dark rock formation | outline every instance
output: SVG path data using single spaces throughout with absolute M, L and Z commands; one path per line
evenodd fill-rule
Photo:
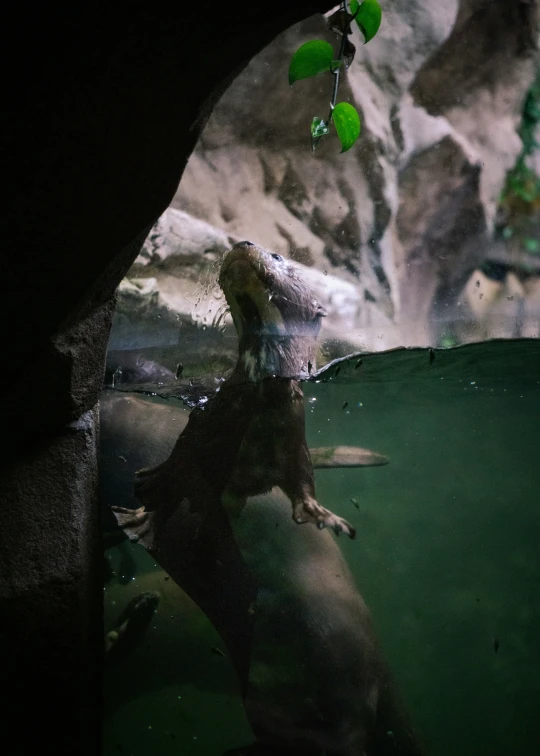
M 172 200 L 184 167 L 213 104 L 235 74 L 278 33 L 310 13 L 330 7 L 324 3 L 273 3 L 260 24 L 260 7 L 239 0 L 230 4 L 217 23 L 208 22 L 196 5 L 159 6 L 122 3 L 72 7 L 17 6 L 10 17 L 8 59 L 3 61 L 4 99 L 11 111 L 3 120 L 4 246 L 10 258 L 2 297 L 5 353 L 1 413 L 4 442 L 0 494 L 4 515 L 0 547 L 2 562 L 0 592 L 3 684 L 5 693 L 2 736 L 20 754 L 54 748 L 56 754 L 100 754 L 101 577 L 102 555 L 97 534 L 98 512 L 94 499 L 96 470 L 94 410 L 103 376 L 106 347 L 116 287 L 136 257 L 151 226 Z

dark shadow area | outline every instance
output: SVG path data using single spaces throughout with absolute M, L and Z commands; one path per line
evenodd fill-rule
M 11 9 L 8 46 L 3 49 L 4 98 L 10 113 L 3 121 L 3 242 L 10 255 L 8 279 L 2 295 L 5 357 L 0 414 L 5 436 L 0 495 L 5 512 L 0 547 L 0 601 L 3 681 L 7 695 L 2 717 L 5 742 L 14 742 L 19 753 L 34 753 L 46 746 L 59 754 L 96 754 L 100 751 L 102 632 L 102 556 L 96 500 L 97 471 L 95 406 L 102 383 L 116 287 L 136 256 L 148 230 L 170 202 L 201 129 L 216 99 L 243 65 L 278 33 L 310 13 L 327 9 L 328 3 L 273 4 L 261 25 L 260 7 L 237 1 L 213 24 L 194 5 L 158 6 L 100 3 L 69 8 L 20 5 Z

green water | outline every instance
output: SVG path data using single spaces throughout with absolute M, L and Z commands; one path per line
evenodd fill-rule
M 304 385 L 308 440 L 311 446 L 342 444 L 364 446 L 388 455 L 390 463 L 384 467 L 316 472 L 318 500 L 357 526 L 357 540 L 339 540 L 372 613 L 384 650 L 415 723 L 433 756 L 498 756 L 540 754 L 540 404 L 540 341 L 490 342 L 435 353 L 433 361 L 426 350 L 410 350 L 369 356 L 327 370 L 324 381 Z M 252 740 L 242 708 L 234 675 L 228 660 L 210 649 L 224 645 L 197 608 L 163 575 L 140 546 L 130 545 L 139 572 L 126 586 L 114 580 L 105 589 L 106 622 L 110 625 L 122 606 L 140 590 L 160 590 L 163 599 L 146 636 L 130 657 L 106 673 L 105 755 L 162 756 L 181 754 L 213 755 Z M 110 550 L 111 560 L 120 559 L 117 549 Z

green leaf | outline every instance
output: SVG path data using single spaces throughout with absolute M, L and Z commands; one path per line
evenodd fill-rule
M 302 45 L 293 55 L 289 68 L 289 82 L 291 85 L 296 81 L 317 75 L 322 72 L 330 70 L 332 62 L 334 59 L 334 52 L 332 47 L 328 42 L 320 40 L 313 40 Z
M 312 122 L 311 129 L 311 134 L 313 138 L 319 138 L 329 133 L 329 128 L 327 123 L 322 119 L 318 117 L 314 117 Z
M 313 153 L 322 137 L 328 135 L 329 131 L 329 123 L 318 117 L 314 117 L 311 126 L 311 146 Z
M 332 116 L 342 147 L 341 153 L 351 148 L 357 139 L 360 133 L 361 126 L 359 114 L 353 106 L 346 102 L 341 102 L 336 105 L 332 112 Z
M 340 68 L 343 62 L 343 60 L 336 59 L 331 61 L 331 71 L 333 72 Z
M 369 42 L 376 34 L 380 26 L 382 18 L 382 10 L 377 0 L 365 0 L 360 5 L 357 0 L 352 0 L 350 4 L 350 9 L 353 16 L 365 39 L 365 43 Z

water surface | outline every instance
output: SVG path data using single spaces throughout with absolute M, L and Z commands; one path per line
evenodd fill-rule
M 412 715 L 433 756 L 502 756 L 540 753 L 540 509 L 540 341 L 522 340 L 469 345 L 450 350 L 402 350 L 365 356 L 330 366 L 316 381 L 304 384 L 309 445 L 349 444 L 367 447 L 388 455 L 390 463 L 383 467 L 316 472 L 318 500 L 357 526 L 357 540 L 339 540 L 372 614 L 384 649 Z M 138 545 L 124 544 L 135 560 L 136 575 L 120 582 L 122 552 L 115 548 L 107 552 L 119 575 L 105 589 L 106 630 L 112 625 L 123 604 L 142 590 L 160 590 L 161 604 L 142 642 L 125 660 L 106 672 L 105 755 L 164 756 L 181 753 L 209 756 L 252 741 L 231 664 L 215 650 L 225 647 L 207 620 Z

